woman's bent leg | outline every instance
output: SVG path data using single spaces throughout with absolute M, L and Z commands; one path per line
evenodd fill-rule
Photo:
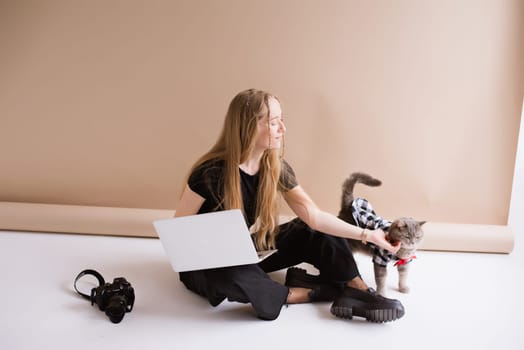
M 211 304 L 215 306 L 226 298 L 230 301 L 234 301 L 242 303 L 251 303 L 258 317 L 265 320 L 271 320 L 276 319 L 279 315 L 282 307 L 286 302 L 289 289 L 286 287 L 270 279 L 269 276 L 256 265 L 243 265 L 238 266 L 181 273 L 181 279 L 187 288 L 202 296 L 207 297 Z
M 355 261 L 346 239 L 332 236 L 315 231 L 310 228 L 303 222 L 297 219 L 286 224 L 282 225 L 276 239 L 277 251 L 258 264 L 264 271 L 269 272 L 306 262 L 311 264 L 319 270 L 321 280 L 326 282 L 345 283 L 360 275 Z

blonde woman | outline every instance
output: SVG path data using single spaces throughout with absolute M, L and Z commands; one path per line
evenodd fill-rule
M 399 247 L 386 242 L 384 232 L 380 230 L 364 230 L 344 222 L 333 215 L 319 209 L 297 181 L 292 168 L 282 157 L 285 130 L 280 103 L 276 97 L 264 91 L 250 89 L 237 94 L 230 103 L 221 133 L 215 145 L 195 163 L 189 174 L 187 183 L 176 208 L 176 217 L 230 209 L 242 209 L 248 226 L 255 224 L 254 243 L 258 250 L 276 249 L 276 252 L 258 264 L 185 272 L 180 272 L 180 279 L 190 290 L 208 299 L 211 305 L 216 306 L 225 300 L 251 304 L 259 318 L 269 320 L 277 319 L 283 304 L 332 300 L 331 312 L 337 317 L 348 318 L 359 316 L 375 322 L 391 321 L 403 316 L 405 310 L 399 301 L 381 297 L 365 284 L 360 275 L 346 239 L 359 239 L 370 242 L 396 253 Z M 297 269 L 289 269 L 285 286 L 270 279 L 267 273 L 302 263 L 310 263 L 320 271 L 318 276 L 308 275 Z M 280 194 L 298 217 L 291 222 L 280 226 L 277 200 Z

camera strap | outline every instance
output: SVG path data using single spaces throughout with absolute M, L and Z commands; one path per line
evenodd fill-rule
M 86 275 L 92 275 L 96 277 L 99 283 L 99 286 L 103 286 L 105 283 L 105 281 L 102 275 L 96 271 L 91 269 L 86 269 L 79 273 L 74 282 L 74 287 L 77 293 L 85 298 L 89 300 L 91 300 L 91 296 L 81 292 L 77 289 L 77 281 L 81 278 Z

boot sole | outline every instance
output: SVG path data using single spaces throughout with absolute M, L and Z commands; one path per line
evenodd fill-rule
M 396 320 L 400 318 L 404 315 L 404 309 L 387 309 L 365 310 L 359 308 L 355 306 L 335 306 L 333 305 L 330 310 L 333 315 L 340 318 L 347 319 L 351 319 L 355 316 L 361 317 L 365 318 L 368 322 L 381 323 L 388 322 Z

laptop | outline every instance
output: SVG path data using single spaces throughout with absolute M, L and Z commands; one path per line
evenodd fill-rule
M 260 259 L 251 238 L 250 233 L 242 213 L 239 209 L 235 209 L 209 213 L 165 219 L 152 221 L 173 269 L 178 272 L 258 263 Z

